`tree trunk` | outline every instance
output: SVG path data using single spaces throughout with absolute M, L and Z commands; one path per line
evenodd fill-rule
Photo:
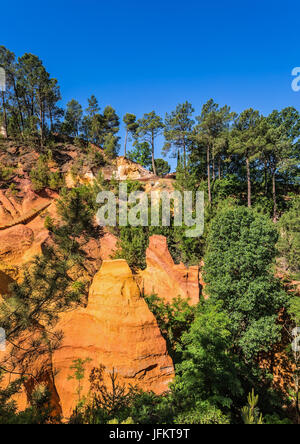
M 49 107 L 49 111 L 50 125 L 50 131 L 52 134 L 53 130 L 53 119 L 51 107 Z
M 277 220 L 277 204 L 276 187 L 276 177 L 275 168 L 272 172 L 272 185 L 273 203 L 273 221 L 276 222 Z
M 183 141 L 184 153 L 184 174 L 186 180 L 187 177 L 187 170 L 186 155 L 186 147 L 185 140 Z
M 208 185 L 208 193 L 209 203 L 213 202 L 212 201 L 211 190 L 210 171 L 210 149 L 208 145 L 207 150 L 207 167 Z
M 7 137 L 8 136 L 7 125 L 7 119 L 6 108 L 5 93 L 6 92 L 2 91 L 2 97 L 3 111 L 4 125 L 5 135 L 3 136 Z
M 40 139 L 41 147 L 43 147 L 44 133 L 43 117 L 43 113 L 41 109 L 40 111 Z
M 126 159 L 127 153 L 127 148 L 128 132 L 128 127 L 126 130 L 125 140 L 124 149 L 124 156 Z
M 264 173 L 265 189 L 265 194 L 267 197 L 268 191 L 268 187 L 267 172 L 267 161 L 265 158 L 264 163 Z
M 39 96 L 39 105 L 40 123 L 40 140 L 41 148 L 43 148 L 44 136 L 44 121 L 43 104 L 42 99 L 40 93 Z
M 212 180 L 215 181 L 215 158 L 213 155 L 212 160 Z
M 19 114 L 20 122 L 21 122 L 20 126 L 22 137 L 23 135 L 24 125 L 24 121 L 22 111 L 19 97 L 17 91 L 16 83 L 15 82 L 15 77 L 13 81 L 14 93 L 15 94 L 17 101 Z
M 251 181 L 250 164 L 249 159 L 250 158 L 246 157 L 246 163 L 247 173 L 247 177 L 248 195 L 248 206 L 250 209 L 252 205 L 251 202 Z
M 156 170 L 155 162 L 154 151 L 154 135 L 152 132 L 152 140 L 151 138 L 152 146 L 152 166 L 153 172 L 155 176 L 157 175 Z
M 219 157 L 218 162 L 218 176 L 220 180 L 222 175 L 221 172 L 221 157 Z

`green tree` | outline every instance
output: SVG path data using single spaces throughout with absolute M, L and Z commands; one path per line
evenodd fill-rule
M 195 121 L 191 118 L 194 112 L 194 108 L 192 106 L 189 102 L 185 102 L 185 103 L 177 105 L 176 110 L 166 115 L 165 122 L 164 136 L 168 144 L 165 144 L 164 151 L 167 152 L 171 149 L 172 145 L 174 146 L 176 151 L 174 154 L 177 156 L 183 154 L 183 163 L 185 176 L 187 172 L 187 155 L 190 149 L 192 141 L 191 134 L 192 136 L 192 129 Z
M 26 53 L 16 61 L 15 55 L 3 46 L 0 46 L 0 66 L 4 68 L 6 73 L 6 91 L 1 93 L 2 105 L 2 119 L 7 134 L 24 138 L 28 137 L 34 140 L 39 135 L 40 143 L 42 147 L 49 133 L 49 122 L 50 124 L 50 131 L 54 131 L 54 123 L 57 124 L 62 115 L 62 111 L 57 104 L 61 98 L 59 86 L 56 79 L 52 79 L 46 70 L 41 60 L 35 55 Z
M 295 108 L 289 107 L 279 111 L 275 110 L 266 118 L 267 124 L 269 127 L 266 132 L 266 156 L 272 180 L 273 208 L 273 218 L 275 222 L 278 216 L 277 211 L 276 188 L 276 177 L 279 173 L 294 172 L 294 176 L 297 177 L 297 170 L 299 173 L 299 141 L 298 141 L 300 134 L 300 114 Z
M 278 248 L 280 253 L 285 261 L 285 266 L 286 270 L 290 270 L 290 272 L 299 275 L 300 271 L 300 234 L 299 230 L 300 212 L 300 197 L 295 197 L 290 209 L 287 212 L 283 214 L 279 222 L 280 238 L 279 237 Z
M 50 123 L 50 130 L 52 133 L 55 129 L 59 129 L 60 121 L 64 114 L 64 110 L 56 104 L 61 100 L 61 94 L 57 79 L 50 79 L 46 93 L 46 115 L 49 119 Z
M 211 99 L 203 105 L 201 115 L 197 117 L 198 124 L 195 130 L 194 138 L 196 143 L 196 150 L 203 148 L 206 150 L 207 180 L 208 182 L 208 198 L 210 203 L 212 202 L 211 183 L 211 170 L 212 168 L 213 179 L 215 179 L 215 159 L 216 155 L 220 156 L 226 144 L 226 132 L 225 132 L 235 115 L 234 113 L 230 112 L 230 108 L 226 105 L 221 108 Z M 211 163 L 211 157 L 212 159 L 212 166 Z
M 32 182 L 33 187 L 36 191 L 40 191 L 47 187 L 54 190 L 60 190 L 64 185 L 64 178 L 59 171 L 50 171 L 49 164 L 51 160 L 47 155 L 40 155 L 39 159 L 38 159 L 36 167 L 30 171 L 30 178 Z
M 18 59 L 17 70 L 17 87 L 20 92 L 21 103 L 26 115 L 26 127 L 32 134 L 37 126 L 39 127 L 40 141 L 42 147 L 44 143 L 46 127 L 46 117 L 49 110 L 49 104 L 52 111 L 60 97 L 57 82 L 55 79 L 51 79 L 49 74 L 46 70 L 41 60 L 35 55 L 26 53 L 22 57 Z
M 63 123 L 63 131 L 69 135 L 78 137 L 82 119 L 83 113 L 82 106 L 74 99 L 73 99 L 69 102 L 68 102 L 65 114 L 65 120 Z
M 228 416 L 223 414 L 221 410 L 217 409 L 217 408 L 206 401 L 198 404 L 197 409 L 188 411 L 180 414 L 175 418 L 175 424 L 201 424 L 205 425 L 212 424 L 230 424 L 230 420 Z
M 262 414 L 260 414 L 258 408 L 257 409 L 258 401 L 259 397 L 255 395 L 254 390 L 252 390 L 252 391 L 248 396 L 248 405 L 242 408 L 242 417 L 244 424 L 248 425 L 249 424 L 263 424 L 263 421 Z
M 92 141 L 94 143 L 99 143 L 99 139 L 101 131 L 101 117 L 99 113 L 100 109 L 97 98 L 93 94 L 88 100 L 88 106 L 86 110 L 86 114 L 83 118 L 81 128 L 83 133 L 88 141 Z
M 161 117 L 156 114 L 155 111 L 145 114 L 142 118 L 138 120 L 138 124 L 137 135 L 149 143 L 150 143 L 152 150 L 152 166 L 153 172 L 156 176 L 155 157 L 155 138 L 160 135 L 164 127 L 163 121 L 162 121 Z
M 246 163 L 247 183 L 248 207 L 250 208 L 252 204 L 251 175 L 251 171 L 250 166 L 252 161 L 257 158 L 259 153 L 258 138 L 259 137 L 258 130 L 261 119 L 259 112 L 251 108 L 242 112 L 235 120 L 233 129 L 231 133 L 230 144 L 230 152 L 239 155 Z
M 82 406 L 82 397 L 81 395 L 83 387 L 82 386 L 82 381 L 84 380 L 85 374 L 85 364 L 86 364 L 92 360 L 88 358 L 86 359 L 77 358 L 79 359 L 73 360 L 72 366 L 70 366 L 70 371 L 71 369 L 74 373 L 68 376 L 68 380 L 75 380 L 77 381 L 77 385 L 76 394 L 78 398 L 77 403 L 77 408 L 81 408 Z
M 114 135 L 115 134 L 109 133 L 105 135 L 103 146 L 104 151 L 108 158 L 112 159 L 116 157 L 118 154 L 120 147 L 118 142 L 119 138 Z
M 127 155 L 127 144 L 129 135 L 131 135 L 134 137 L 136 136 L 136 132 L 138 128 L 138 124 L 136 120 L 136 116 L 134 114 L 126 113 L 124 117 L 123 116 L 123 121 L 126 127 L 125 141 L 124 146 L 124 156 L 126 159 Z
M 151 148 L 148 142 L 139 142 L 141 143 L 136 142 L 133 149 L 128 154 L 128 158 L 133 161 L 141 165 L 145 168 L 150 168 L 152 163 L 152 155 Z
M 281 288 L 280 282 L 273 277 L 272 266 L 276 253 L 276 243 L 278 239 L 278 233 L 276 227 L 264 216 L 258 215 L 249 209 L 241 207 L 225 208 L 218 213 L 212 222 L 207 241 L 207 250 L 204 260 L 205 264 L 204 277 L 208 285 L 206 289 L 213 304 L 221 300 L 224 304 L 224 309 L 231 320 L 230 329 L 234 335 L 235 345 L 246 359 L 251 359 L 263 351 L 267 352 L 271 349 L 273 344 L 279 341 L 281 337 L 281 328 L 277 321 L 279 310 L 287 306 L 288 298 L 286 294 Z
M 235 398 L 244 394 L 238 375 L 238 358 L 232 354 L 233 338 L 231 331 L 231 321 L 229 317 L 222 309 L 222 303 L 206 302 L 198 307 L 198 311 L 189 332 L 183 334 L 182 341 L 182 362 L 177 365 L 175 382 L 171 386 L 177 405 L 179 404 L 184 411 L 197 409 L 205 400 L 217 408 L 229 411 Z
M 12 88 L 15 83 L 15 65 L 16 67 L 15 58 L 15 54 L 10 51 L 3 46 L 0 46 L 0 66 L 5 70 L 6 78 L 6 85 L 5 92 L 3 89 L 1 92 L 1 101 L 2 99 L 1 108 L 1 122 L 5 128 L 6 136 L 8 135 L 8 120 L 9 116 L 8 115 L 10 103 L 9 102 L 9 97 Z
M 196 310 L 195 307 L 190 305 L 189 301 L 185 300 L 178 296 L 173 299 L 171 303 L 167 303 L 154 294 L 150 296 L 145 296 L 146 301 L 150 309 L 153 313 L 157 321 L 162 334 L 166 340 L 169 352 L 174 362 L 179 362 L 181 358 L 181 354 L 178 347 L 181 342 L 181 338 L 184 332 L 188 331 L 194 319 Z
M 163 176 L 171 172 L 171 168 L 168 162 L 163 159 L 155 159 L 156 173 L 159 176 Z M 152 167 L 150 170 L 152 171 Z

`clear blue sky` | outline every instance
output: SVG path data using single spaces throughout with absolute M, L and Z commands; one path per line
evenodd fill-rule
M 128 111 L 139 115 L 154 110 L 163 116 L 185 100 L 192 102 L 198 115 L 203 103 L 212 97 L 221 105 L 228 104 L 237 112 L 252 106 L 266 114 L 277 108 L 293 105 L 300 110 L 300 94 L 291 90 L 291 72 L 293 67 L 300 66 L 300 2 L 287 0 L 236 1 L 166 0 L 139 1 L 65 0 L 30 0 L 24 1 L 1 2 L 0 42 L 19 56 L 26 52 L 34 53 L 40 57 L 53 77 L 58 79 L 61 86 L 64 104 L 74 97 L 85 106 L 87 97 L 94 93 L 103 107 L 110 103 L 121 116 Z M 158 155 L 163 140 L 159 140 Z

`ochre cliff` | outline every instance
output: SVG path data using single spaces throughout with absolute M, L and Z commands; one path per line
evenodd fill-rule
M 187 268 L 183 263 L 176 265 L 174 262 L 168 249 L 167 240 L 164 236 L 155 235 L 150 238 L 149 246 L 146 253 L 146 260 L 147 268 L 139 273 L 139 277 L 138 281 L 143 293 L 147 295 L 155 294 L 167 302 L 171 302 L 173 298 L 179 296 L 185 299 L 189 299 L 191 304 L 195 304 L 199 302 L 199 298 L 203 284 L 200 272 L 200 266 L 194 266 Z
M 86 372 L 87 376 L 93 368 L 103 364 L 108 372 L 115 371 L 126 384 L 136 384 L 145 390 L 152 390 L 157 393 L 161 393 L 167 390 L 174 373 L 173 363 L 167 352 L 166 344 L 161 334 L 155 319 L 141 295 L 125 260 L 114 261 L 104 261 L 100 270 L 96 275 L 90 289 L 88 306 L 70 313 L 63 314 L 57 328 L 63 331 L 64 337 L 60 348 L 53 355 L 53 368 L 59 371 L 55 377 L 55 384 L 64 414 L 68 415 L 75 403 L 74 382 L 67 380 L 74 359 L 92 359 L 86 365 Z M 88 392 L 88 377 L 83 384 L 83 394 Z
M 101 365 L 105 367 L 105 379 L 108 383 L 108 374 L 115 370 L 118 376 L 118 381 L 130 385 L 135 385 L 147 391 L 153 391 L 157 393 L 165 392 L 174 375 L 174 369 L 172 361 L 168 354 L 166 344 L 155 319 L 141 295 L 128 265 L 125 260 L 104 261 L 100 270 L 95 276 L 90 290 L 87 308 L 79 308 L 74 311 L 62 314 L 55 330 L 63 333 L 62 340 L 50 359 L 49 353 L 38 353 L 36 358 L 26 363 L 26 373 L 32 375 L 34 379 L 28 377 L 26 385 L 27 397 L 23 391 L 17 398 L 18 406 L 20 410 L 25 408 L 35 383 L 45 383 L 52 392 L 52 404 L 56 412 L 62 411 L 64 417 L 68 417 L 76 405 L 76 381 L 68 379 L 72 372 L 70 368 L 77 359 L 90 359 L 85 365 L 85 378 L 82 384 L 82 395 L 87 395 L 89 390 L 89 375 L 92 369 Z M 21 340 L 23 347 L 32 340 L 32 333 L 27 332 Z M 15 371 L 24 371 L 25 360 L 19 356 L 20 365 L 15 367 Z M 3 359 L 5 354 L 0 352 L 0 359 Z M 7 350 L 8 357 L 11 350 Z

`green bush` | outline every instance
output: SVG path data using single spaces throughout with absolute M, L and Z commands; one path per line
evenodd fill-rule
M 7 181 L 11 179 L 14 174 L 15 170 L 15 169 L 11 167 L 7 167 L 1 164 L 0 165 L 0 181 Z
M 57 171 L 53 171 L 55 172 L 50 171 L 49 164 L 52 159 L 45 155 L 41 155 L 38 160 L 36 168 L 32 169 L 30 173 L 30 178 L 32 182 L 33 186 L 36 191 L 39 191 L 45 188 L 50 188 L 54 190 L 60 190 L 64 185 L 64 178 L 62 174 Z
M 286 261 L 286 265 L 290 272 L 298 274 L 300 273 L 300 204 L 300 198 L 298 197 L 293 199 L 291 207 L 281 218 L 279 222 L 280 238 L 279 237 L 278 248 L 280 253 Z
M 223 414 L 221 410 L 217 409 L 215 406 L 211 405 L 207 402 L 201 402 L 197 407 L 197 409 L 181 413 L 175 419 L 175 424 L 191 424 L 189 425 L 196 424 L 230 424 L 230 420 L 228 416 Z

